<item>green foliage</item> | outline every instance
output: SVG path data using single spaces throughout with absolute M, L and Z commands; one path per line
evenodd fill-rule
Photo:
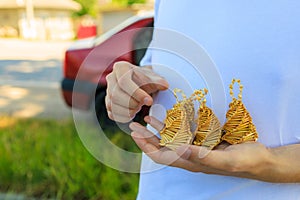
M 98 13 L 98 8 L 99 8 L 98 4 L 98 0 L 73 0 L 77 2 L 82 6 L 80 7 L 82 7 L 80 11 L 76 12 L 75 11 L 75 16 L 80 16 L 89 15 L 93 17 L 96 17 Z M 115 4 L 123 6 L 129 6 L 133 4 L 140 3 L 146 3 L 146 0 L 112 0 L 112 3 Z
M 103 165 L 92 157 L 83 146 L 77 134 L 72 121 L 64 121 L 58 122 L 51 120 L 32 119 L 20 120 L 2 117 L 0 120 L 0 192 L 7 192 L 20 193 L 39 198 L 72 199 L 103 199 L 114 200 L 125 199 L 135 199 L 138 185 L 138 175 L 119 172 Z M 132 151 L 138 151 L 137 147 L 133 143 L 129 136 L 123 133 L 116 133 L 111 135 L 112 140 L 120 146 L 128 148 Z
M 138 3 L 146 3 L 146 0 L 128 0 L 128 3 L 126 4 L 130 5 Z
M 138 3 L 146 3 L 146 0 L 112 0 L 112 2 L 120 5 L 126 5 L 126 6 Z
M 75 13 L 75 16 L 79 16 L 88 15 L 95 17 L 97 16 L 98 8 L 98 0 L 73 0 L 77 2 L 81 5 L 81 8 L 82 6 L 81 10 Z

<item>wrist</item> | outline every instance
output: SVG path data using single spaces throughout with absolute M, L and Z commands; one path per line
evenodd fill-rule
M 280 147 L 274 148 L 267 148 L 268 153 L 264 156 L 265 161 L 262 163 L 261 167 L 258 167 L 254 174 L 257 178 L 258 179 L 264 181 L 278 183 L 285 183 L 296 182 L 297 176 L 294 172 L 298 170 L 293 169 L 293 164 L 294 163 L 290 162 L 290 158 L 288 154 L 287 153 L 287 148 L 284 146 Z
M 281 182 L 282 176 L 282 169 L 286 168 L 285 164 L 282 160 L 279 153 L 277 148 L 267 148 L 267 150 L 269 153 L 269 154 L 266 158 L 266 163 L 265 168 L 263 173 L 266 174 L 266 178 L 269 179 L 270 182 Z
M 261 154 L 261 158 L 257 165 L 257 166 L 252 169 L 252 174 L 256 176 L 262 177 L 269 174 L 272 175 L 272 174 L 276 174 L 276 171 L 278 171 L 280 163 L 278 160 L 276 152 L 274 152 L 274 149 L 270 148 L 266 148 L 266 150 L 265 152 Z
M 286 145 L 288 146 L 283 146 L 275 148 L 270 148 L 270 151 L 273 156 L 273 161 L 272 165 L 273 171 L 277 174 L 274 174 L 274 179 L 276 176 L 275 182 L 284 182 L 288 183 L 295 182 L 300 182 L 300 163 L 296 158 L 298 157 L 298 153 L 295 154 L 295 152 L 299 152 L 299 145 Z
M 248 178 L 255 179 L 268 182 L 283 182 L 279 179 L 283 179 L 281 177 L 282 172 L 283 164 L 283 163 L 279 157 L 278 151 L 272 148 L 268 148 L 264 147 L 261 143 L 258 153 L 257 151 L 252 158 L 251 164 L 249 164 L 245 171 L 248 175 L 247 176 Z

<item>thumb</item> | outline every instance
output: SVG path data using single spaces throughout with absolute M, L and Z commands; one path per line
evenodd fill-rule
M 165 90 L 169 88 L 169 84 L 168 83 L 163 77 L 156 75 L 157 76 L 150 75 L 149 77 L 148 75 L 149 79 L 150 77 L 151 83 L 155 85 L 157 90 Z
M 134 70 L 133 77 L 134 82 L 138 85 L 149 94 L 156 92 L 160 90 L 165 90 L 169 88 L 169 84 L 168 83 L 164 78 L 152 71 L 152 69 L 144 68 L 136 68 L 138 69 Z

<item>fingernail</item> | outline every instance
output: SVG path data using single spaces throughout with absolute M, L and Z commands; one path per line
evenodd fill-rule
M 198 159 L 199 157 L 201 159 L 207 156 L 207 155 L 212 151 L 204 147 L 199 147 Z
M 149 97 L 145 97 L 147 98 L 144 98 L 144 104 L 150 106 L 151 104 L 151 99 Z
M 182 158 L 187 160 L 187 158 L 188 160 L 192 152 L 188 145 L 183 145 L 179 147 L 178 147 L 176 151 L 177 154 Z
M 151 120 L 149 116 L 145 116 L 144 119 L 145 122 L 149 124 L 150 122 L 151 124 Z
M 165 90 L 169 88 L 169 86 L 168 82 L 163 79 L 161 82 L 161 84 L 159 86 L 159 90 Z

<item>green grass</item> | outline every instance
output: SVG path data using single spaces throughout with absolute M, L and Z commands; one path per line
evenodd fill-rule
M 9 192 L 25 194 L 30 197 L 36 197 L 42 199 L 52 198 L 57 199 L 102 199 L 106 200 L 123 199 L 135 199 L 138 186 L 138 174 L 132 174 L 119 172 L 103 165 L 93 157 L 89 153 L 82 144 L 77 134 L 76 130 L 72 121 L 60 121 L 36 119 L 18 119 L 6 117 L 0 117 L 0 192 Z M 130 150 L 135 152 L 139 150 L 128 135 L 120 132 L 110 134 L 111 139 L 121 147 L 130 148 Z

